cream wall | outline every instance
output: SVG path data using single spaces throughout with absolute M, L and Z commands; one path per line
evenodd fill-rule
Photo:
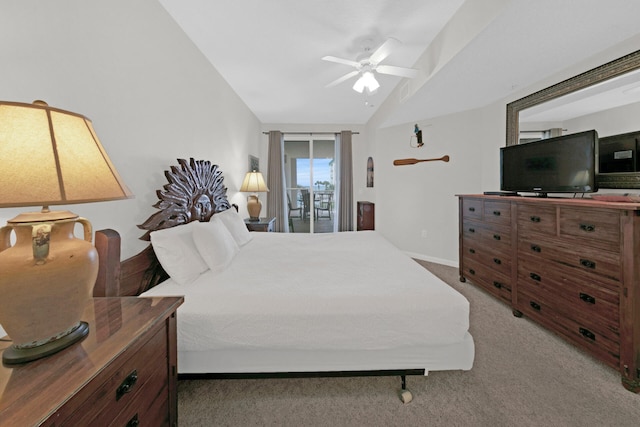
M 454 265 L 458 257 L 458 226 L 456 194 L 480 192 L 487 189 L 498 189 L 495 184 L 498 159 L 490 153 L 496 152 L 504 139 L 500 124 L 503 107 L 489 107 L 418 122 L 423 132 L 424 147 L 412 149 L 409 144 L 415 123 L 367 131 L 375 147 L 375 177 L 376 229 L 397 246 L 414 257 Z M 450 162 L 427 162 L 406 166 L 393 166 L 393 160 L 403 158 L 438 158 L 446 154 L 450 156 Z
M 94 229 L 113 228 L 123 235 L 123 257 L 130 256 L 147 245 L 137 238 L 143 234 L 136 226 L 157 210 L 151 206 L 157 201 L 156 192 L 167 182 L 163 172 L 182 158 L 206 159 L 218 164 L 224 173 L 230 199 L 245 209 L 245 197 L 237 192 L 247 168 L 249 154 L 257 155 L 261 146 L 260 122 L 190 41 L 156 0 L 69 1 L 4 1 L 0 2 L 0 50 L 2 57 L 0 92 L 3 100 L 29 103 L 40 98 L 53 106 L 82 114 L 92 119 L 96 131 L 114 164 L 135 195 L 132 200 L 60 207 L 91 219 Z M 38 208 L 0 209 L 1 224 L 21 212 Z

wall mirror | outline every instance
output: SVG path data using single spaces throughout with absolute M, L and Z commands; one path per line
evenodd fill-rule
M 524 142 L 531 137 L 532 139 L 550 137 L 578 132 L 585 130 L 596 129 L 600 138 L 623 134 L 640 132 L 640 50 L 573 77 L 508 104 L 507 105 L 506 145 L 512 145 Z M 635 189 L 640 188 L 640 168 L 630 172 L 602 173 L 598 175 L 599 188 L 608 188 Z M 634 159 L 640 152 L 640 138 L 636 138 L 637 149 L 634 153 Z M 635 161 L 640 165 L 640 159 Z

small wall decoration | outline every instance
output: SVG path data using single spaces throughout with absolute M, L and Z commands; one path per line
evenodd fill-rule
M 414 131 L 415 137 L 417 141 L 417 145 L 414 147 L 418 148 L 422 147 L 424 144 L 422 140 L 422 130 L 419 129 L 418 124 L 415 124 L 414 127 Z
M 248 170 L 249 172 L 254 171 L 259 172 L 259 158 L 251 155 L 249 155 L 249 168 Z
M 374 166 L 372 157 L 369 157 L 367 161 L 367 176 L 366 180 L 367 182 L 367 187 L 374 187 Z

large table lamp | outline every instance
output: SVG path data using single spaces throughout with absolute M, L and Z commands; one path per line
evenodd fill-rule
M 0 208 L 13 207 L 42 206 L 41 211 L 23 213 L 10 220 L 0 230 L 0 323 L 14 343 L 3 352 L 3 362 L 7 364 L 24 363 L 44 357 L 59 351 L 82 339 L 89 331 L 88 324 L 80 319 L 86 303 L 91 297 L 98 271 L 98 255 L 92 243 L 92 227 L 90 222 L 69 211 L 50 210 L 48 206 L 115 200 L 134 197 L 114 167 L 94 132 L 91 121 L 82 115 L 50 107 L 44 101 L 36 101 L 32 104 L 0 101 Z M 82 225 L 84 235 L 82 239 L 74 237 L 75 223 Z M 15 244 L 11 245 L 11 233 L 15 233 Z
M 241 192 L 248 192 L 255 193 L 248 197 L 247 204 L 247 208 L 251 221 L 259 221 L 262 205 L 256 193 L 261 192 L 268 192 L 269 190 L 266 185 L 262 173 L 254 170 L 246 174 L 240 189 Z

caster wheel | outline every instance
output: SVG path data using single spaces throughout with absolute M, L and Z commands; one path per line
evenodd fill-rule
M 400 395 L 400 397 L 403 403 L 406 404 L 412 401 L 413 397 L 412 393 L 408 390 L 403 390 Z

